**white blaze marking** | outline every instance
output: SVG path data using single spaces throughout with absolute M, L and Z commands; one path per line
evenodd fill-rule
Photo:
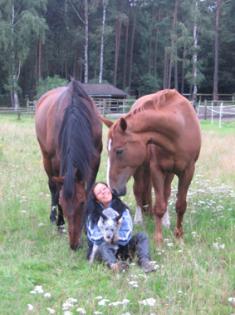
M 171 225 L 170 221 L 170 217 L 168 209 L 167 209 L 162 219 L 162 223 L 166 228 L 170 228 L 170 223 Z
M 109 156 L 108 155 L 107 166 L 107 183 L 109 187 L 110 185 L 109 176 L 111 165 Z M 108 154 L 111 150 L 112 145 L 112 141 L 110 138 L 108 141 L 108 145 L 107 150 L 108 148 Z
M 138 205 L 137 205 L 135 214 L 134 219 L 134 224 L 141 224 L 143 223 L 143 219 L 141 207 Z

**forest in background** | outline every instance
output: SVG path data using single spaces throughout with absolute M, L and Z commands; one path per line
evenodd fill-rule
M 0 0 L 0 95 L 9 95 L 13 107 L 19 106 L 19 100 L 28 97 L 32 99 L 36 97 L 38 88 L 49 78 L 53 78 L 57 85 L 72 77 L 86 83 L 109 82 L 133 95 L 138 96 L 164 88 L 175 88 L 183 93 L 190 93 L 194 101 L 198 93 L 212 93 L 214 100 L 218 99 L 218 94 L 227 93 L 231 94 L 235 92 L 235 0 L 229 0 L 45 0 Z

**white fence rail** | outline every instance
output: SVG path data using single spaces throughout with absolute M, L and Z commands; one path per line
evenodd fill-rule
M 212 124 L 215 120 L 219 122 L 219 127 L 223 126 L 222 125 L 222 121 L 224 120 L 235 119 L 235 102 L 223 101 L 213 101 L 209 102 L 205 101 L 203 104 L 199 104 L 197 111 L 198 117 L 201 119 L 210 119 L 210 120 Z
M 198 117 L 201 119 L 209 120 L 209 118 L 211 122 L 218 121 L 221 128 L 222 120 L 235 119 L 235 102 L 229 101 L 204 101 L 203 103 L 199 103 L 196 109 Z M 109 115 L 117 117 L 129 111 L 131 107 L 135 100 L 133 99 L 125 99 L 121 100 L 115 99 L 94 99 L 98 109 L 102 115 Z M 26 107 L 20 107 L 17 111 L 10 107 L 0 107 L 0 113 L 11 114 L 17 114 L 19 119 L 21 114 L 34 114 L 35 110 L 35 102 L 28 102 Z

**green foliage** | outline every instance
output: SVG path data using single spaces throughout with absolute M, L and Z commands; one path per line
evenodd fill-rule
M 57 75 L 56 75 L 52 77 L 48 77 L 42 80 L 39 80 L 39 81 L 36 88 L 36 97 L 37 99 L 46 92 L 51 89 L 58 87 L 67 85 L 68 81 L 62 78 Z
M 173 18 L 176 1 L 168 0 L 148 1 L 144 0 L 106 1 L 106 21 L 104 35 L 104 60 L 103 79 L 113 84 L 115 51 L 119 50 L 117 73 L 117 87 L 131 91 L 139 90 L 139 94 L 146 94 L 156 86 L 161 89 L 167 72 L 171 74 L 171 87 L 176 87 L 176 80 L 180 91 L 183 85 L 184 92 L 190 92 L 192 83 L 193 27 L 196 17 L 198 24 L 198 74 L 197 81 L 199 92 L 212 92 L 214 64 L 214 36 L 216 4 L 215 0 L 198 1 L 198 8 L 196 13 L 195 1 L 184 0 L 178 1 L 177 21 L 174 27 Z M 84 72 L 84 1 L 75 0 L 71 1 L 51 0 L 28 0 L 14 1 L 0 0 L 0 90 L 16 90 L 20 87 L 23 95 L 33 96 L 36 83 L 40 77 L 44 78 L 57 74 L 68 79 L 71 75 L 83 82 Z M 219 93 L 234 93 L 235 71 L 234 13 L 234 1 L 222 1 L 219 32 Z M 89 25 L 89 49 L 88 53 L 89 73 L 89 81 L 98 78 L 99 72 L 100 49 L 103 7 L 103 0 L 88 1 Z M 120 31 L 117 27 L 117 19 L 121 22 Z M 12 79 L 14 75 L 17 82 Z M 172 63 L 170 71 L 170 59 Z
M 161 81 L 152 75 L 148 73 L 144 75 L 140 78 L 140 81 L 138 89 L 141 95 L 148 94 L 155 92 L 160 89 L 161 85 Z

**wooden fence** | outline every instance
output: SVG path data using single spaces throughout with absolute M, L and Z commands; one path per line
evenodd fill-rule
M 214 120 L 218 120 L 221 126 L 221 121 L 225 119 L 235 119 L 235 101 L 210 101 L 204 100 L 204 102 L 198 102 L 196 109 L 197 114 L 199 118 L 207 120 L 209 119 L 213 122 Z M 95 102 L 99 110 L 102 115 L 106 115 L 114 117 L 118 117 L 123 114 L 128 112 L 135 100 L 133 99 L 125 99 L 121 100 L 113 99 L 96 99 Z M 35 102 L 27 102 L 27 107 L 21 107 L 17 110 L 15 110 L 10 107 L 0 107 L 0 114 L 16 114 L 20 119 L 21 114 L 25 114 L 34 115 L 35 109 Z

